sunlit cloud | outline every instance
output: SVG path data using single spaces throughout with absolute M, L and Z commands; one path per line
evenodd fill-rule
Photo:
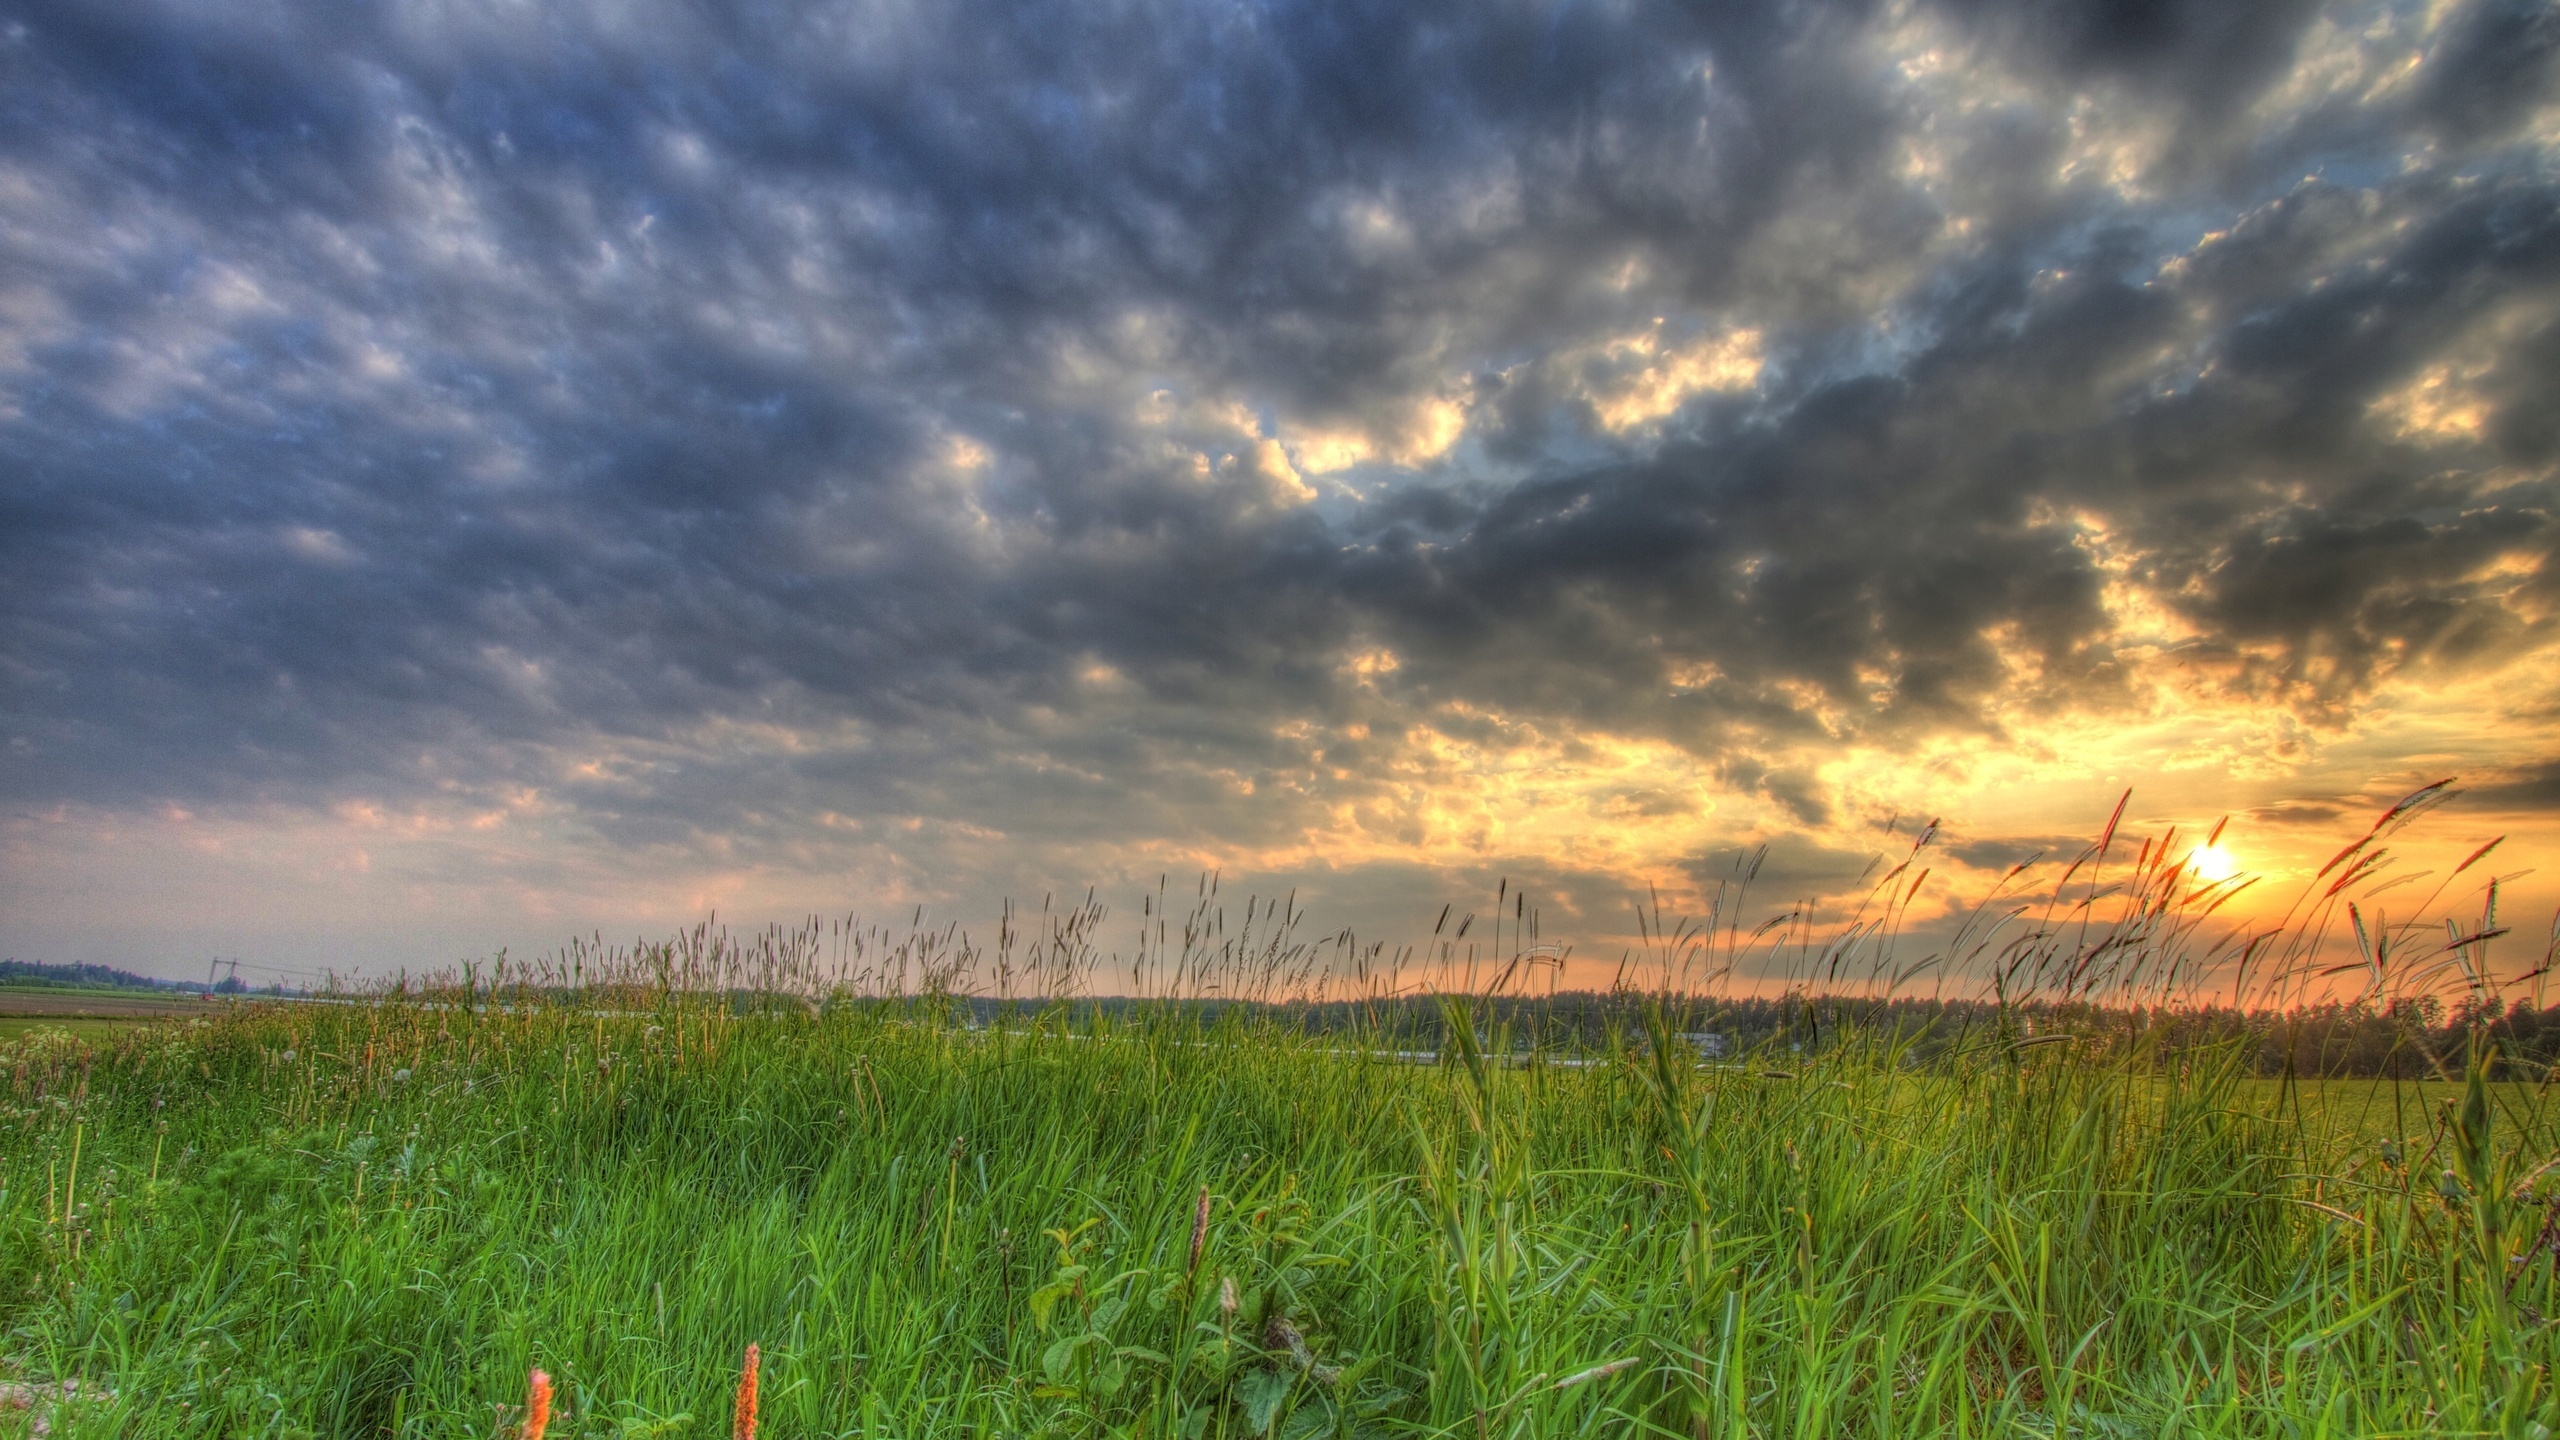
M 2512 3 L 1973 7 L 1915 3 L 1296 16 L 1194 8 L 826 7 L 721 23 L 655 4 L 334 20 L 165 6 L 27 17 L 0 52 L 0 552 L 0 943 L 29 955 L 186 967 L 209 945 L 314 963 L 418 964 L 725 914 L 744 922 L 832 909 L 985 915 L 1006 894 L 1137 890 L 1192 870 L 1307 895 L 1319 920 L 1390 940 L 1482 889 L 1529 884 L 1596 965 L 1626 939 L 1631 896 L 1698 908 L 1763 844 L 1770 905 L 1854 906 L 1870 866 L 1940 820 L 1914 923 L 1943 922 L 2027 856 L 2065 851 L 2130 790 L 2127 833 L 2215 867 L 2292 883 L 2407 788 L 2459 773 L 2468 793 L 2434 819 L 2449 846 L 2509 834 L 2514 904 L 2545 904 L 2560 745 L 2552 516 L 2560 511 L 2560 205 L 2548 19 Z
M 1760 333 L 1748 328 L 1717 334 L 1701 334 L 1683 342 L 1666 336 L 1660 319 L 1645 329 L 1564 354 L 1558 358 L 1569 371 L 1576 371 L 1601 427 L 1618 433 L 1665 418 L 1700 393 L 1745 391 L 1756 383 L 1763 365 Z

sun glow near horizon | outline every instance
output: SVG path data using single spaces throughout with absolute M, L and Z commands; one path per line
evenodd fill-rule
M 2240 872 L 2240 864 L 2230 849 L 2218 842 L 2210 842 L 2196 847 L 2189 853 L 2188 868 L 2197 878 L 2208 883 L 2219 883 L 2230 879 Z

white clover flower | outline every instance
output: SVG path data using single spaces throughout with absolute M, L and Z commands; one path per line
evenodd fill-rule
M 396 1069 L 393 1073 L 392 1078 L 395 1083 L 407 1083 L 411 1077 L 411 1070 L 405 1067 Z
M 292 1048 L 282 1050 L 280 1058 L 285 1063 L 293 1063 L 297 1058 L 297 1051 Z

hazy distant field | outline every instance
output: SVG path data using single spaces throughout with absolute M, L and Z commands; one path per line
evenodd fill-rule
M 12 1040 L 34 1029 L 53 1029 L 93 1041 L 107 1039 L 134 1026 L 152 1021 L 207 1013 L 215 1005 L 184 995 L 164 995 L 125 989 L 80 989 L 0 985 L 0 1044 Z
M 508 1435 L 532 1365 L 560 1379 L 554 1437 L 724 1434 L 741 1352 L 762 1346 L 763 1435 L 1828 1435 L 2518 1434 L 2552 1423 L 2554 1276 L 2543 1239 L 2560 1127 L 2536 1090 L 2499 1085 L 2494 1148 L 2429 1104 L 2396 1161 L 2380 1149 L 2362 1082 L 2301 1091 L 2326 1118 L 2297 1125 L 2276 1089 L 2198 1057 L 2179 1079 L 2027 1049 L 1921 1078 L 1853 1037 L 1799 1068 L 1658 1064 L 1637 1045 L 1584 1069 L 1402 1064 L 1260 1028 L 1022 1016 L 1013 1033 L 966 1032 L 917 1001 L 745 1017 L 669 993 L 590 1010 L 278 1006 L 125 1033 L 96 1048 L 41 1038 L 0 1054 L 0 1327 L 23 1378 L 114 1394 L 60 1405 L 58 1435 Z
M 15 1040 L 32 1031 L 42 1030 L 59 1032 L 93 1042 L 108 1039 L 122 1033 L 155 1023 L 148 1019 L 75 1016 L 24 1016 L 0 1015 L 0 1044 Z

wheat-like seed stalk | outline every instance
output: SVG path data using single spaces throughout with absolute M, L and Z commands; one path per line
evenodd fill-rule
M 733 1418 L 733 1440 L 754 1440 L 756 1430 L 758 1377 L 760 1364 L 760 1348 L 752 1341 L 745 1351 L 743 1373 L 737 1390 Z
M 1203 1248 L 1211 1210 L 1211 1193 L 1208 1186 L 1202 1185 L 1199 1190 L 1188 1253 L 1187 1271 L 1196 1271 Z

